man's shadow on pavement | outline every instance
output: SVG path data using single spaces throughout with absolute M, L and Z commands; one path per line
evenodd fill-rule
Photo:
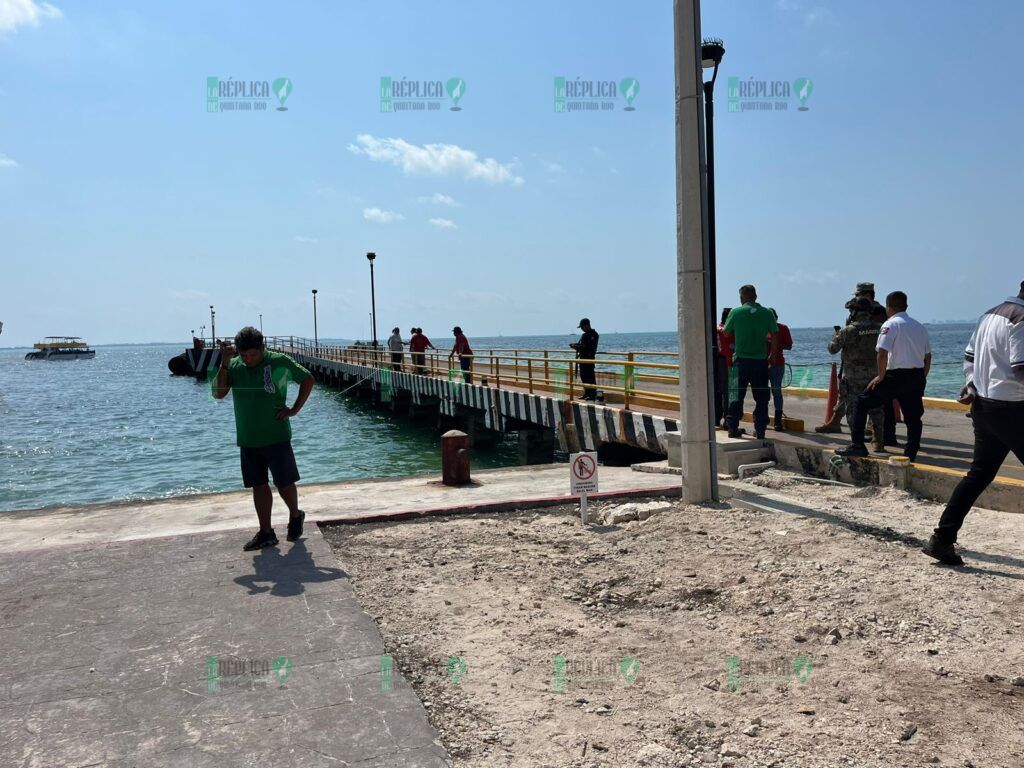
M 249 589 L 249 595 L 269 592 L 271 595 L 284 597 L 300 595 L 304 592 L 306 583 L 331 581 L 349 577 L 342 569 L 316 565 L 303 540 L 296 541 L 283 555 L 280 549 L 280 545 L 262 548 L 253 558 L 254 573 L 235 577 L 235 582 Z M 260 583 L 270 583 L 265 587 Z

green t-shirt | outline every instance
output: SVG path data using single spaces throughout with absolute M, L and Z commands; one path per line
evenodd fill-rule
M 745 358 L 766 360 L 768 355 L 767 333 L 778 333 L 778 326 L 773 313 L 755 302 L 731 309 L 724 327 L 726 333 L 733 335 L 735 342 L 734 358 Z
M 277 409 L 285 406 L 289 379 L 300 383 L 312 374 L 286 354 L 265 350 L 263 362 L 251 369 L 238 357 L 234 357 L 229 364 L 227 378 L 233 400 L 236 426 L 237 445 L 241 447 L 254 448 L 290 441 L 292 434 L 289 419 L 276 419 Z

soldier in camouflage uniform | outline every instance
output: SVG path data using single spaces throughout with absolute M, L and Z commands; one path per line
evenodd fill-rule
M 843 376 L 839 384 L 840 398 L 851 404 L 877 374 L 877 359 L 876 346 L 881 325 L 872 318 L 872 302 L 865 296 L 856 300 L 852 307 L 852 321 L 844 328 L 837 331 L 828 347 L 830 354 L 842 353 L 843 367 Z M 884 453 L 884 420 L 883 411 L 880 407 L 868 412 L 874 431 L 874 448 Z M 842 416 L 837 407 L 836 414 L 830 423 L 815 431 L 824 432 L 839 431 L 838 424 Z

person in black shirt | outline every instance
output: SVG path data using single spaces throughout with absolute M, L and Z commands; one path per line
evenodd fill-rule
M 577 327 L 583 331 L 579 341 L 570 345 L 576 352 L 577 359 L 584 360 L 595 360 L 599 341 L 599 335 L 591 326 L 589 319 L 583 318 Z M 579 363 L 577 367 L 580 378 L 584 385 L 584 391 L 583 400 L 596 401 L 596 376 L 594 363 Z

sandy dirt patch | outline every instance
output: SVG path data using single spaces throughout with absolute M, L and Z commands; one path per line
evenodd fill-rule
M 540 766 L 915 766 L 1024 767 L 1024 516 L 980 511 L 972 514 L 961 536 L 968 567 L 950 570 L 917 551 L 942 508 L 893 489 L 821 487 L 774 472 L 751 481 L 753 487 L 818 509 L 815 516 L 672 503 L 646 520 L 581 529 L 575 507 L 324 528 L 341 566 L 352 576 L 360 602 L 376 620 L 395 666 L 415 686 L 457 767 Z

